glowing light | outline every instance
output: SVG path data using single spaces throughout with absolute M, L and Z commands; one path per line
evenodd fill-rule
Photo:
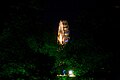
M 71 69 L 69 72 L 69 75 L 73 74 L 73 71 Z
M 60 44 L 63 44 L 63 41 L 62 43 L 63 39 L 62 34 L 60 34 L 59 40 Z
M 66 76 L 68 75 L 63 75 L 59 74 L 61 75 L 56 75 L 59 76 Z
M 70 77 L 77 77 L 73 74 L 71 75 L 68 76 Z
M 73 70 L 69 70 L 68 73 L 69 74 L 66 74 L 63 72 L 65 74 L 61 75 L 62 74 L 56 76 L 67 76 L 72 77 L 76 77 L 76 76 L 73 72 Z M 64 70 L 63 69 L 63 71 L 64 71 Z
M 66 44 L 69 40 L 70 39 L 69 34 L 70 30 L 69 32 L 69 26 L 67 21 L 65 20 L 60 20 L 59 25 L 58 31 L 58 35 L 57 40 L 60 45 L 62 45 Z
M 71 77 L 76 77 L 73 72 L 72 70 L 69 70 L 68 74 L 70 78 Z

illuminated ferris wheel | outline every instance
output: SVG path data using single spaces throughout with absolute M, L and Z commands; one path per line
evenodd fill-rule
M 64 44 L 68 43 L 69 39 L 70 39 L 69 34 L 70 34 L 68 22 L 65 20 L 60 20 L 59 25 L 58 32 L 57 41 L 60 45 L 64 45 Z

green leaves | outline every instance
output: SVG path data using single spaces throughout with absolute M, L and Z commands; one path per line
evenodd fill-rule
M 9 64 L 4 64 L 2 67 L 2 72 L 1 71 L 0 73 L 3 73 L 1 75 L 1 76 L 5 76 L 8 77 L 6 76 L 13 77 L 15 76 L 12 74 L 16 74 L 27 75 L 28 73 L 28 72 L 26 68 L 29 68 L 29 65 L 25 64 L 27 65 L 23 64 L 19 64 L 13 63 L 7 63 Z
M 28 38 L 27 37 L 27 42 L 29 47 L 36 52 L 38 51 L 38 47 L 39 48 L 37 43 L 34 37 L 33 36 Z

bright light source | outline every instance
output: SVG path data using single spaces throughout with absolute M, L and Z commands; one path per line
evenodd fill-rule
M 63 75 L 59 74 L 61 75 L 56 75 L 59 76 L 66 76 L 68 75 Z
M 69 77 L 76 77 L 73 73 L 72 69 L 71 71 L 70 69 L 68 73 Z
M 57 41 L 60 45 L 64 45 L 64 44 L 68 43 L 69 39 L 70 39 L 69 34 L 70 34 L 68 22 L 65 20 L 60 20 L 59 25 L 58 32 Z
M 69 72 L 69 75 L 72 75 L 73 73 L 73 71 L 71 69 Z
M 69 70 L 68 73 L 68 75 L 65 74 L 61 75 L 62 74 L 58 75 L 56 76 L 67 76 L 72 77 L 76 77 L 76 76 L 73 72 L 73 70 Z
M 73 74 L 71 75 L 68 76 L 70 77 L 77 77 Z

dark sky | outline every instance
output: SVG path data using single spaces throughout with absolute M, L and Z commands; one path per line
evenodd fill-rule
M 54 28 L 57 28 L 59 20 L 61 19 L 65 19 L 68 20 L 69 24 L 71 27 L 71 33 L 75 34 L 74 35 L 74 36 L 78 36 L 83 32 L 85 32 L 91 36 L 93 36 L 94 39 L 97 44 L 101 45 L 105 48 L 116 50 L 115 48 L 117 48 L 119 41 L 118 36 L 119 38 L 119 21 L 118 21 L 120 17 L 119 16 L 119 1 L 108 1 L 110 2 L 91 0 L 68 0 L 70 1 L 62 0 L 58 0 L 54 1 L 48 0 L 50 1 L 42 0 L 44 1 L 38 0 L 13 0 L 7 1 L 3 0 L 5 1 L 0 3 L 1 7 L 0 6 L 1 12 L 1 16 L 2 24 L 11 23 L 14 21 L 17 21 L 18 17 L 17 19 L 18 16 L 24 20 L 28 21 L 29 25 L 35 25 L 31 23 L 38 23 L 42 22 L 47 26 L 46 29 L 50 29 L 49 25 L 54 26 Z M 31 29 L 33 29 L 32 27 Z

